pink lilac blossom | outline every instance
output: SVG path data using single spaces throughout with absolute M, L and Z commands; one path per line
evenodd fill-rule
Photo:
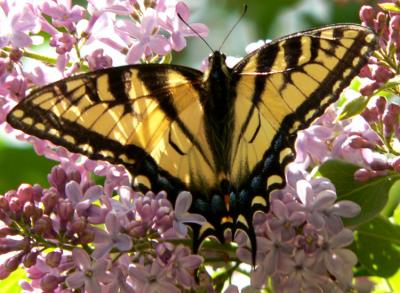
M 331 184 L 321 179 L 314 179 L 310 181 L 302 179 L 296 182 L 295 188 L 289 186 L 273 195 L 271 211 L 267 215 L 266 220 L 256 223 L 257 243 L 258 247 L 257 256 L 257 264 L 251 275 L 251 285 L 256 288 L 262 288 L 266 285 L 266 281 L 270 276 L 273 281 L 273 288 L 279 292 L 287 292 L 296 287 L 306 290 L 324 290 L 325 282 L 331 282 L 329 273 L 336 277 L 335 285 L 345 289 L 351 287 L 352 273 L 352 268 L 357 261 L 356 255 L 346 248 L 353 240 L 352 231 L 343 227 L 340 216 L 349 217 L 355 216 L 360 210 L 356 204 L 348 201 L 342 201 L 336 202 L 336 193 Z M 240 242 L 237 252 L 238 259 L 251 264 L 251 255 L 246 242 Z M 297 229 L 290 228 L 294 224 Z M 313 279 L 312 285 L 308 282 Z M 336 266 L 340 263 L 340 269 Z
M 33 42 L 29 34 L 32 33 L 38 33 L 40 29 L 40 26 L 37 19 L 37 16 L 31 4 L 19 5 L 15 4 L 10 7 L 5 8 L 4 6 L 0 8 L 0 20 L 2 24 L 0 31 L 0 47 L 11 46 L 15 48 L 23 48 L 31 46 Z
M 127 53 L 126 60 L 127 63 L 135 63 L 145 55 L 149 56 L 153 52 L 159 55 L 164 55 L 171 51 L 171 46 L 166 38 L 158 33 L 158 22 L 157 11 L 148 8 L 143 16 L 140 24 L 135 24 L 129 21 L 120 20 L 117 24 L 116 31 L 120 34 L 123 40 L 127 43 L 129 48 Z
M 72 252 L 72 258 L 78 269 L 78 270 L 68 276 L 65 281 L 68 286 L 69 287 L 74 289 L 85 288 L 85 291 L 93 293 L 97 292 L 101 292 L 101 286 L 100 282 L 105 276 L 108 263 L 105 259 L 93 260 L 91 258 L 83 249 L 79 248 L 75 248 Z
M 165 199 L 165 193 L 155 194 L 150 192 L 145 195 L 135 192 L 129 187 L 120 187 L 121 198 L 109 198 L 104 194 L 101 187 L 89 181 L 82 181 L 79 172 L 59 166 L 54 168 L 48 179 L 52 186 L 47 189 L 25 184 L 15 191 L 10 191 L 0 198 L 0 219 L 7 225 L 1 229 L 0 246 L 0 253 L 17 252 L 15 256 L 0 266 L 0 275 L 3 279 L 20 266 L 25 266 L 32 280 L 29 284 L 25 283 L 25 287 L 47 290 L 54 290 L 66 285 L 75 289 L 84 287 L 86 291 L 96 290 L 103 285 L 109 288 L 115 288 L 113 282 L 115 273 L 127 277 L 129 271 L 135 281 L 135 269 L 128 270 L 129 265 L 142 265 L 142 261 L 146 259 L 145 263 L 160 262 L 164 265 L 161 270 L 166 279 L 159 284 L 164 285 L 168 283 L 170 288 L 190 288 L 195 286 L 194 272 L 203 261 L 200 256 L 192 255 L 189 248 L 170 244 L 168 250 L 161 249 L 163 244 L 156 245 L 152 244 L 166 239 L 162 232 L 169 230 L 168 240 L 186 238 L 187 234 L 176 231 L 174 237 L 173 210 Z M 186 193 L 176 201 L 176 210 L 183 212 L 185 216 L 179 219 L 181 223 L 190 222 L 198 218 L 187 213 L 187 202 L 191 202 L 190 194 Z M 10 238 L 15 235 L 25 235 L 18 228 L 17 223 L 30 233 L 22 239 Z M 131 281 L 120 285 L 129 288 L 137 286 Z M 60 250 L 46 253 L 45 249 L 59 246 Z M 119 255 L 120 262 L 114 262 L 110 265 L 114 255 Z M 73 248 L 78 246 L 83 247 L 88 251 L 79 248 Z M 115 210 L 111 209 L 117 206 L 121 207 Z M 141 234 L 137 233 L 140 225 Z M 69 253 L 72 249 L 72 260 Z M 95 217 L 96 221 L 90 219 Z

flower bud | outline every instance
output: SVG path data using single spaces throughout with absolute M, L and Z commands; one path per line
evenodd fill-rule
M 395 126 L 397 126 L 398 122 L 397 120 L 398 116 L 394 114 L 395 113 L 389 111 L 389 109 L 388 109 L 384 112 L 383 117 L 384 133 L 386 137 L 390 137 L 394 130 Z
M 77 183 L 81 183 L 82 177 L 81 179 L 81 174 L 80 172 L 75 170 L 76 171 L 72 171 L 67 174 L 69 180 L 67 181 L 76 181 Z
M 35 208 L 36 208 L 33 204 L 32 202 L 25 202 L 24 206 L 23 207 L 23 215 L 27 218 L 31 218 L 35 213 Z
M 48 233 L 52 231 L 52 222 L 50 218 L 45 215 L 44 215 L 36 221 L 33 228 L 33 231 L 41 235 Z
M 153 199 L 146 194 L 145 196 L 138 198 L 137 202 L 136 203 L 137 211 L 140 215 L 143 221 L 150 221 L 154 218 L 157 211 L 159 207 L 157 201 Z
M 29 250 L 30 246 L 30 240 L 27 238 L 21 239 L 1 238 L 0 239 L 0 254 L 8 253 L 9 252 L 14 251 L 18 251 L 22 250 L 24 251 Z
M 0 220 L 6 223 L 6 224 L 11 223 L 11 220 L 8 216 L 4 211 L 0 210 Z
M 397 157 L 391 160 L 391 163 L 390 161 L 392 168 L 395 170 L 393 171 L 400 172 L 400 156 Z
M 10 190 L 6 192 L 4 196 L 5 199 L 9 202 L 12 198 L 17 197 L 17 192 L 14 190 Z
M 385 160 L 380 160 L 382 159 L 375 158 L 370 164 L 371 169 L 377 171 L 381 171 L 386 170 L 390 168 L 390 164 Z
M 58 207 L 58 214 L 59 216 L 62 220 L 67 221 L 71 219 L 73 215 L 74 211 L 74 209 L 72 203 L 68 200 L 60 200 Z
M 13 235 L 17 235 L 18 231 L 15 230 L 9 227 L 2 227 L 4 228 L 0 228 L 0 238 L 5 238 L 6 236 Z
M 6 196 L 0 196 L 0 209 L 4 211 L 8 211 L 9 209 L 9 204 L 8 200 L 4 197 Z
M 370 66 L 366 65 L 360 70 L 360 71 L 358 76 L 362 78 L 368 78 L 372 79 L 372 72 Z
M 399 31 L 400 23 L 400 15 L 394 15 L 390 17 L 389 28 L 389 41 L 396 46 L 398 52 L 399 48 L 399 37 L 400 29 Z
M 388 67 L 384 66 L 378 66 L 375 72 L 374 73 L 374 79 L 379 83 L 384 83 L 394 76 L 394 74 Z
M 11 273 L 12 272 L 8 270 L 5 266 L 5 264 L 0 264 L 0 280 L 3 280 L 7 278 Z
M 4 264 L 5 264 L 5 268 L 11 272 L 15 271 L 18 267 L 20 264 L 22 259 L 25 254 L 25 252 L 22 252 L 7 259 Z
M 371 170 L 363 169 L 365 168 L 359 168 L 354 174 L 354 180 L 360 182 L 366 182 L 375 177 L 376 177 L 375 172 Z
M 360 93 L 365 96 L 369 96 L 373 95 L 374 91 L 380 87 L 379 83 L 375 81 L 371 81 L 369 82 L 360 88 Z
M 48 274 L 41 278 L 40 283 L 40 288 L 45 292 L 53 292 L 58 286 L 60 282 L 60 278 L 56 276 L 49 274 Z
M 384 96 L 380 96 L 374 99 L 374 103 L 380 114 L 383 114 L 385 110 L 386 106 L 386 98 L 382 97 Z
M 46 255 L 45 261 L 47 265 L 54 268 L 58 267 L 60 263 L 62 255 L 62 252 L 58 251 L 52 251 Z
M 400 105 L 392 103 L 390 105 L 389 103 L 388 110 L 392 115 L 399 115 L 400 113 Z
M 17 196 L 23 203 L 28 202 L 32 202 L 34 197 L 35 191 L 31 185 L 29 184 L 21 184 L 18 189 L 17 192 Z
M 375 15 L 376 14 L 374 9 L 371 6 L 365 5 L 361 7 L 359 14 L 359 16 L 362 22 L 366 25 L 371 27 L 373 26 L 373 22 Z
M 48 176 L 48 180 L 51 185 L 57 188 L 60 192 L 64 193 L 64 190 L 67 179 L 67 176 L 65 171 L 62 167 L 58 166 L 56 166 L 52 168 L 51 172 Z
M 19 200 L 16 196 L 9 201 L 10 210 L 14 212 L 14 213 L 18 213 L 22 211 L 23 204 L 21 200 Z
M 38 254 L 40 253 L 36 251 L 33 251 L 35 252 L 30 251 L 29 252 L 25 254 L 22 261 L 24 266 L 27 268 L 28 268 L 36 264 Z
M 21 49 L 19 49 L 13 48 L 11 52 L 9 53 L 9 57 L 12 62 L 19 62 L 23 55 L 23 53 Z
M 95 237 L 95 233 L 92 231 L 88 229 L 86 229 L 83 233 L 79 235 L 79 241 L 81 244 L 85 244 L 92 243 L 94 241 Z
M 75 218 L 77 219 L 73 219 L 70 224 L 70 230 L 74 233 L 80 233 L 84 231 L 87 226 L 86 221 L 82 218 Z
M 171 227 L 172 227 L 173 217 L 171 213 L 171 209 L 168 207 L 161 207 L 157 210 L 155 222 L 158 228 L 162 230 L 163 231 L 165 231 Z
M 386 22 L 387 18 L 386 14 L 380 11 L 377 15 L 376 17 L 375 24 L 375 30 L 379 35 L 383 35 L 386 29 Z
M 129 223 L 127 228 L 128 232 L 129 235 L 133 237 L 144 237 L 146 234 L 148 227 L 146 222 L 138 221 L 133 221 Z
M 364 148 L 368 148 L 372 149 L 376 146 L 375 145 L 362 137 L 354 135 L 349 138 L 349 145 L 353 148 L 357 149 Z
M 33 200 L 37 202 L 40 202 L 42 198 L 43 189 L 40 185 L 36 184 L 34 184 L 33 187 L 34 192 L 33 196 Z
M 54 190 L 50 188 L 49 190 L 45 191 L 45 192 L 42 198 L 42 202 L 45 209 L 44 208 L 44 213 L 48 215 L 53 211 L 58 202 L 58 198 L 59 198 L 57 194 Z

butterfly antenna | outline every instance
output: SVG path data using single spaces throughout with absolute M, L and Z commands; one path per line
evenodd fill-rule
M 179 13 L 177 13 L 178 16 L 181 21 L 194 33 L 204 42 L 211 51 L 212 52 L 214 52 L 213 48 L 209 45 L 209 44 L 198 32 L 185 21 Z
M 231 29 L 226 36 L 220 46 L 218 50 L 219 51 L 221 50 L 224 44 L 233 31 L 242 19 L 246 13 L 247 11 L 247 4 L 244 4 L 243 11 L 241 15 L 234 25 L 233 25 Z

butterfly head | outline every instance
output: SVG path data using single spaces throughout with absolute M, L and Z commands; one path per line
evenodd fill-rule
M 206 81 L 211 78 L 212 79 L 218 79 L 222 77 L 229 77 L 231 73 L 230 74 L 230 69 L 226 64 L 226 55 L 223 54 L 219 51 L 214 51 L 208 58 L 208 68 L 204 75 L 204 80 Z

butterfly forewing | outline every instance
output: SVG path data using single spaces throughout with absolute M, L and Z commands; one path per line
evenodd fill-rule
M 203 111 L 199 101 L 199 90 L 195 87 L 200 84 L 201 73 L 191 68 L 152 64 L 154 65 L 137 65 L 108 69 L 69 78 L 39 89 L 18 104 L 8 116 L 9 123 L 15 127 L 41 138 L 47 139 L 72 151 L 82 153 L 93 159 L 100 159 L 134 168 L 137 161 L 149 155 L 159 167 L 189 186 L 194 182 L 213 185 L 215 181 L 212 157 L 204 134 Z
M 252 173 L 260 173 L 265 177 L 267 189 L 283 187 L 284 183 L 284 167 L 293 159 L 294 141 L 298 130 L 306 128 L 314 119 L 322 114 L 326 107 L 336 100 L 341 92 L 367 61 L 376 44 L 376 38 L 374 33 L 365 27 L 354 25 L 336 25 L 294 34 L 267 44 L 246 57 L 234 68 L 234 78 L 233 85 L 236 89 L 235 122 L 236 127 L 233 142 L 231 177 L 244 180 Z

